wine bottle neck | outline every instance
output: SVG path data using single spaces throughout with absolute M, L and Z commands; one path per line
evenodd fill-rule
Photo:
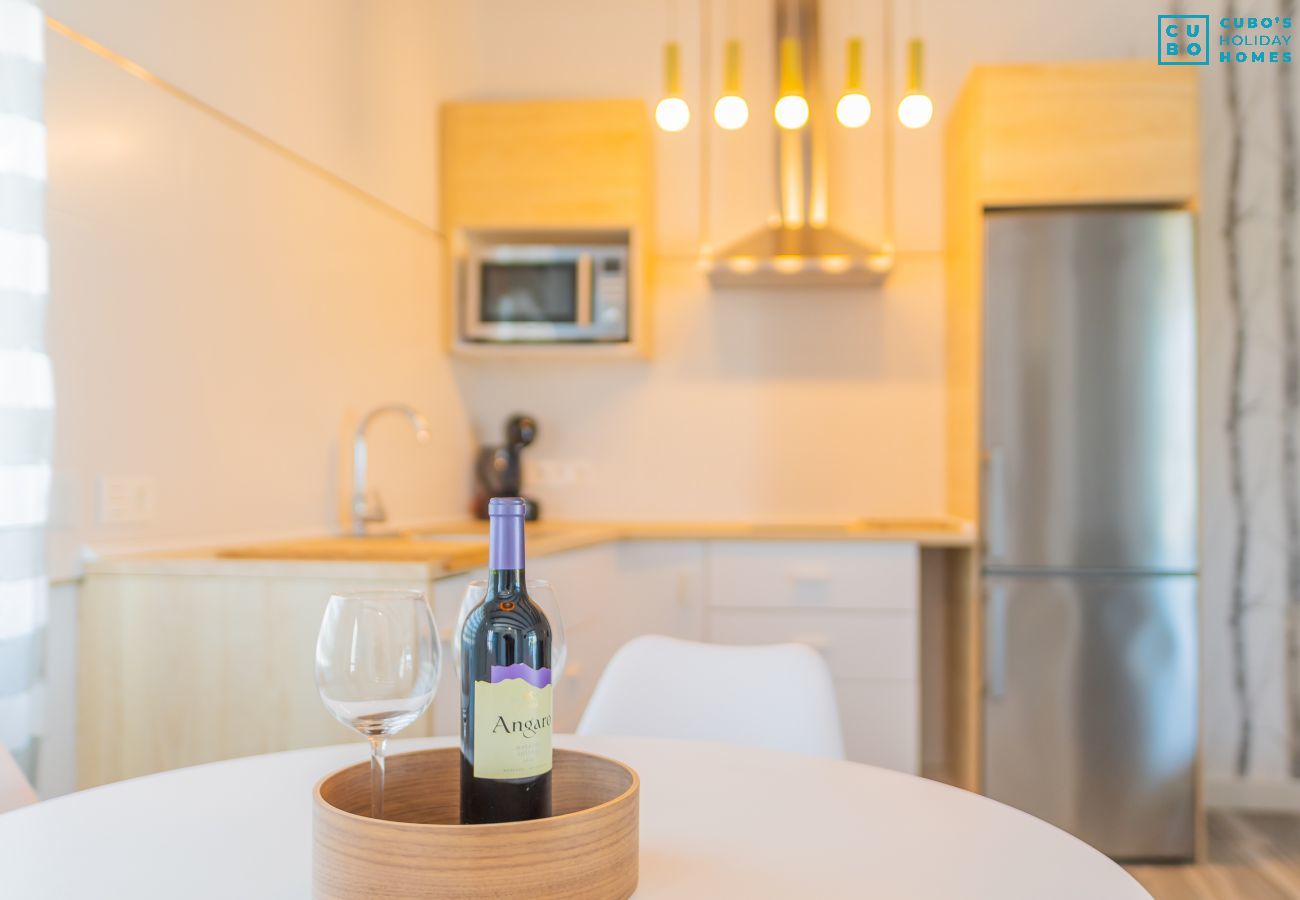
M 525 574 L 523 568 L 517 569 L 490 569 L 488 583 L 489 595 L 516 595 L 525 592 Z
M 524 519 L 522 515 L 494 515 L 490 518 L 489 535 L 489 553 L 488 568 L 493 571 L 499 570 L 523 572 L 524 564 Z

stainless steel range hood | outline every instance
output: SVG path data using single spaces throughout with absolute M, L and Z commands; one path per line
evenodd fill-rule
M 820 87 L 819 0 L 776 0 L 776 49 L 779 67 L 782 39 L 796 38 L 801 44 L 804 91 L 810 111 L 808 124 L 796 131 L 777 128 L 779 221 L 759 230 L 716 253 L 705 253 L 701 259 L 713 286 L 815 286 L 838 287 L 881 284 L 893 265 L 892 249 L 868 246 L 827 225 L 827 130 L 831 125 L 831 115 Z

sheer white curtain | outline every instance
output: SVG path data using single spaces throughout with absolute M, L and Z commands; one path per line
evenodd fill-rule
M 50 362 L 44 351 L 44 318 L 48 280 L 48 248 L 44 237 L 45 131 L 43 120 L 44 22 L 36 0 L 0 0 L 0 740 L 32 779 L 41 730 L 43 654 L 47 598 L 43 541 L 50 483 L 53 392 Z

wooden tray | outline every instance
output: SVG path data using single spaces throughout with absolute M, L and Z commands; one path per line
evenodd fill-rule
M 634 770 L 614 760 L 561 748 L 554 751 L 552 818 L 532 821 L 470 826 L 459 825 L 459 749 L 447 748 L 395 755 L 387 759 L 384 821 L 369 818 L 369 762 L 342 769 L 322 779 L 315 788 L 313 824 L 313 894 L 316 900 L 354 900 L 358 898 L 443 898 L 447 900 L 575 898 L 579 900 L 623 900 L 634 892 L 638 880 L 639 778 Z

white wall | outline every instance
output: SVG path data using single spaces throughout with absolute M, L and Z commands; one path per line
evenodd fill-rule
M 44 0 L 45 12 L 220 110 L 423 221 L 433 222 L 435 170 L 430 161 L 436 130 L 432 48 L 439 22 L 434 3 L 423 0 L 276 0 L 272 3 L 240 0 Z M 64 40 L 51 33 L 49 43 Z
M 441 248 L 434 224 L 433 7 L 417 0 L 285 2 L 101 2 L 47 0 L 46 13 L 270 139 L 262 142 L 154 84 L 140 80 L 60 34 L 48 32 L 47 121 L 49 132 L 48 232 L 53 252 L 48 339 L 56 370 L 57 410 L 51 569 L 56 580 L 76 576 L 82 547 L 105 553 L 335 530 L 344 424 L 375 404 L 399 399 L 423 409 L 434 423 L 434 441 L 418 446 L 401 420 L 373 428 L 372 472 L 395 522 L 456 516 L 465 507 L 471 439 L 467 416 L 438 343 Z M 62 589 L 52 599 L 47 710 L 40 776 L 42 793 L 59 793 L 73 784 L 75 591 Z M 96 481 L 103 476 L 145 476 L 156 483 L 156 515 L 145 523 L 109 526 L 96 518 Z
M 100 551 L 333 530 L 336 526 L 340 438 L 345 420 L 380 402 L 403 399 L 428 412 L 435 425 L 432 444 L 415 446 L 408 427 L 396 420 L 376 426 L 373 472 L 394 520 L 454 516 L 463 507 L 469 439 L 466 417 L 437 344 L 440 243 L 432 230 L 434 105 L 428 55 L 433 26 L 430 6 L 419 2 L 298 4 L 211 3 L 101 4 L 66 1 L 47 3 L 48 13 L 400 210 L 364 198 L 53 32 L 49 38 L 50 222 L 53 280 L 49 335 L 58 383 L 56 575 L 72 571 L 80 543 Z M 153 521 L 130 525 L 101 524 L 95 506 L 96 479 L 120 475 L 155 478 L 158 505 Z
M 837 291 L 806 298 L 759 292 L 712 295 L 693 260 L 660 260 L 655 279 L 655 356 L 652 362 L 615 365 L 457 362 L 458 381 L 480 434 L 496 437 L 505 416 L 522 409 L 539 417 L 539 441 L 528 451 L 539 459 L 579 460 L 589 464 L 579 483 L 535 489 L 548 514 L 570 517 L 703 519 L 942 514 L 943 380 L 941 261 L 931 256 L 901 266 L 887 291 L 867 296 Z

